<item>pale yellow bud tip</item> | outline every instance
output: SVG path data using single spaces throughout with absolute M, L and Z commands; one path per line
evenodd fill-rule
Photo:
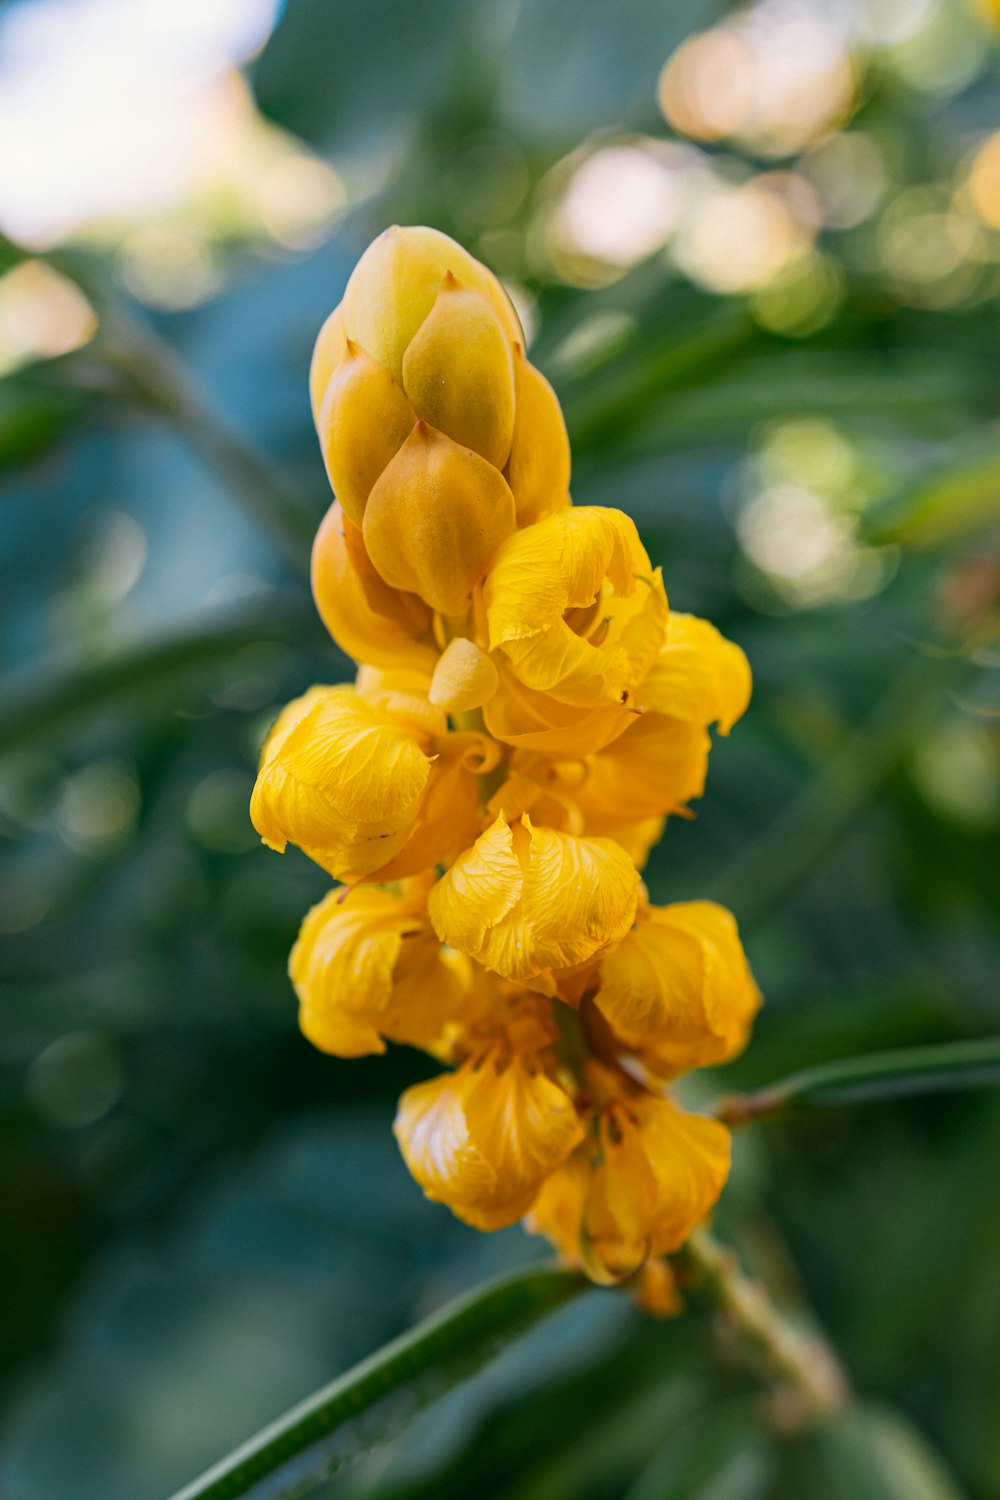
M 460 636 L 451 641 L 440 658 L 434 671 L 428 696 L 431 703 L 449 713 L 459 713 L 479 708 L 493 696 L 498 686 L 498 672 L 492 660 L 475 642 Z

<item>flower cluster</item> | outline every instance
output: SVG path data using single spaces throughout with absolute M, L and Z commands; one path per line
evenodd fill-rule
M 665 1088 L 679 1073 L 729 1059 L 744 1046 L 759 1000 L 731 915 L 708 901 L 651 907 L 639 874 L 666 818 L 702 793 L 713 724 L 724 734 L 747 706 L 751 680 L 743 653 L 703 620 L 674 612 L 631 519 L 616 509 L 571 506 L 569 441 L 555 392 L 526 358 L 518 318 L 497 279 L 446 236 L 427 228 L 391 228 L 368 248 L 318 338 L 311 373 L 312 410 L 336 500 L 319 529 L 313 553 L 313 595 L 333 639 L 360 664 L 354 686 L 315 686 L 282 711 L 264 746 L 250 812 L 263 841 L 280 852 L 293 842 L 339 882 L 307 916 L 290 959 L 303 1033 L 319 1048 L 343 1058 L 381 1052 L 389 1041 L 420 1047 L 448 1069 L 403 1094 L 394 1130 L 409 1168 L 427 1195 L 486 1231 L 523 1219 L 599 1281 L 620 1281 L 645 1267 L 654 1296 L 657 1258 L 677 1249 L 715 1204 L 729 1170 L 729 1134 L 718 1121 L 684 1111 Z

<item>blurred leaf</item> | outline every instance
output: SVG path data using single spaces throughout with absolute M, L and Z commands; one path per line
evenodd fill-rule
M 853 1406 L 817 1435 L 815 1442 L 822 1470 L 829 1480 L 831 1496 L 839 1500 L 963 1500 L 963 1494 L 942 1463 L 914 1427 L 901 1416 L 876 1406 Z
M 756 1500 L 769 1494 L 775 1467 L 773 1445 L 753 1411 L 744 1404 L 694 1413 L 679 1431 L 672 1434 L 657 1457 L 640 1473 L 625 1495 L 623 1500 Z
M 1000 524 L 1000 455 L 993 440 L 986 454 L 981 453 L 966 463 L 951 467 L 907 487 L 876 506 L 862 519 L 862 530 L 867 539 L 877 544 L 894 543 L 917 548 L 935 546 L 975 530 Z
M 554 1269 L 534 1269 L 514 1274 L 463 1297 L 386 1346 L 280 1418 L 199 1479 L 177 1493 L 173 1500 L 234 1500 L 249 1493 L 278 1497 L 302 1493 L 303 1482 L 313 1477 L 317 1482 L 381 1438 L 386 1429 L 408 1422 L 426 1404 L 436 1400 L 494 1356 L 504 1344 L 589 1286 L 579 1273 Z
M 36 389 L 26 382 L 9 380 L 0 386 L 0 466 L 11 466 L 33 460 L 77 427 L 85 411 L 85 401 L 70 390 Z

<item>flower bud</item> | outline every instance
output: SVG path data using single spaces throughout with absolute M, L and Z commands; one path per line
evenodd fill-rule
M 501 473 L 483 458 L 419 421 L 371 492 L 364 514 L 364 544 L 377 571 L 392 587 L 415 593 L 434 609 L 452 617 L 464 614 L 472 588 L 482 577 L 501 542 L 515 527 L 514 499 Z
M 309 382 L 311 405 L 314 422 L 318 427 L 320 410 L 329 380 L 346 351 L 346 337 L 344 332 L 342 304 L 340 303 L 326 319 L 317 338 L 310 367 Z
M 514 352 L 516 414 L 506 474 L 516 502 L 518 526 L 527 525 L 570 503 L 569 490 L 571 460 L 569 440 L 559 402 L 549 382 L 525 357 L 518 344 Z
M 498 672 L 492 660 L 474 641 L 458 636 L 448 644 L 434 670 L 428 695 L 431 703 L 449 713 L 457 713 L 477 708 L 489 700 L 498 687 Z
M 330 482 L 346 516 L 360 528 L 370 490 L 412 430 L 416 418 L 407 398 L 388 370 L 374 361 L 361 347 L 348 340 L 343 357 L 329 380 L 320 410 L 318 432 Z
M 323 623 L 342 650 L 357 661 L 376 667 L 394 668 L 402 665 L 431 673 L 438 658 L 437 648 L 427 639 L 431 623 L 431 610 L 413 594 L 403 593 L 388 586 L 373 567 L 365 549 L 361 532 L 346 519 L 338 502 L 333 503 L 319 529 L 312 550 L 312 585 L 314 598 Z
M 500 470 L 508 460 L 514 428 L 515 392 L 511 351 L 499 320 L 484 296 L 464 288 L 450 272 L 445 277 L 433 307 L 408 347 L 403 361 L 403 389 L 417 415 L 455 441 L 475 451 Z
M 391 371 L 398 383 L 403 384 L 403 360 L 408 347 L 436 301 L 443 280 L 449 271 L 461 283 L 481 293 L 492 307 L 510 343 L 523 337 L 514 309 L 495 276 L 444 233 L 428 228 L 391 226 L 369 246 L 353 271 L 343 298 L 344 329 L 348 337 L 362 345 L 373 358 Z

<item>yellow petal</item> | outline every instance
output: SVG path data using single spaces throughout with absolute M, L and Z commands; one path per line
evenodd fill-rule
M 638 875 L 625 852 L 609 839 L 579 839 L 549 828 L 533 828 L 526 815 L 510 828 L 501 815 L 467 852 L 460 856 L 431 892 L 428 910 L 440 939 L 477 960 L 487 968 L 512 980 L 523 981 L 585 962 L 619 942 L 631 927 L 636 907 Z
M 607 576 L 621 595 L 630 591 L 634 581 L 634 560 L 642 551 L 633 521 L 622 512 L 604 507 L 576 507 L 558 512 L 512 535 L 499 551 L 483 588 L 491 649 L 508 642 L 533 636 L 556 625 L 567 609 L 590 606 Z M 653 571 L 647 556 L 646 563 L 650 575 Z
M 312 589 L 322 621 L 342 650 L 359 662 L 387 668 L 409 665 L 432 673 L 438 657 L 437 649 L 430 641 L 431 610 L 415 595 L 391 589 L 374 569 L 367 554 L 360 531 L 345 518 L 338 502 L 329 509 L 318 531 L 312 551 Z
M 300 1002 L 300 1025 L 305 1035 L 320 1049 L 346 1058 L 385 1051 L 378 1024 L 391 999 L 394 972 L 410 917 L 397 921 L 399 903 L 390 893 L 370 888 L 358 889 L 345 901 L 346 892 L 337 887 L 308 912 L 290 956 L 289 972 Z
M 728 1130 L 717 1121 L 683 1112 L 669 1099 L 643 1095 L 627 1099 L 605 1110 L 600 1118 L 599 1149 L 584 1213 L 581 1241 L 585 1268 L 596 1280 L 618 1280 L 635 1273 L 652 1257 L 676 1251 L 710 1212 L 725 1185 L 730 1165 L 730 1138 Z
M 743 1049 L 762 999 L 744 955 L 733 916 L 715 903 L 699 901 L 651 909 L 602 965 L 601 984 L 594 1001 L 620 1038 L 662 1077 L 727 1061 Z
M 710 742 L 708 732 L 699 725 L 653 713 L 637 718 L 621 736 L 587 761 L 588 773 L 574 796 L 590 830 L 604 834 L 622 825 L 661 816 L 684 808 L 688 801 L 703 794 Z
M 456 637 L 447 646 L 435 668 L 429 691 L 429 701 L 450 713 L 465 712 L 482 706 L 494 695 L 498 685 L 498 672 L 492 660 L 475 642 L 464 637 Z
M 514 349 L 516 408 L 512 441 L 507 467 L 507 477 L 516 502 L 518 525 L 523 527 L 568 504 L 571 460 L 569 440 L 559 402 L 549 382 L 524 356 L 519 346 Z
M 564 704 L 551 696 L 534 691 L 519 682 L 510 667 L 501 660 L 498 670 L 498 691 L 484 704 L 484 719 L 491 736 L 509 745 L 547 755 L 586 756 L 612 742 L 631 724 L 636 723 L 637 713 L 631 706 L 619 703 L 585 707 Z
M 402 1097 L 394 1129 L 408 1167 L 431 1201 L 445 1202 L 458 1217 L 480 1229 L 491 1230 L 510 1225 L 526 1213 L 546 1177 L 564 1160 L 583 1135 L 582 1127 L 567 1093 L 519 1053 L 505 1058 L 496 1049 L 463 1065 L 457 1072 L 411 1088 Z
M 656 1183 L 655 1201 L 650 1226 L 652 1254 L 667 1254 L 679 1248 L 693 1230 L 705 1220 L 721 1193 L 730 1171 L 731 1139 L 729 1131 L 719 1121 L 681 1111 L 671 1100 L 642 1096 L 633 1106 L 639 1125 L 642 1147 Z
M 446 741 L 442 753 L 432 766 L 426 790 L 409 837 L 389 861 L 374 872 L 374 877 L 382 881 L 398 880 L 419 873 L 439 864 L 448 863 L 472 844 L 481 826 L 477 778 L 465 765 L 460 755 L 449 755 Z
M 578 707 L 627 703 L 654 660 L 667 631 L 668 608 L 659 572 L 652 569 L 631 520 L 620 511 L 593 507 L 580 507 L 555 513 L 507 539 L 499 549 L 483 585 L 490 649 L 502 647 L 516 677 L 527 687 Z
M 510 452 L 514 423 L 514 378 L 510 347 L 497 317 L 482 294 L 462 286 L 451 273 L 446 274 L 433 307 L 408 346 L 403 362 L 403 387 L 410 404 L 420 418 L 461 445 L 472 450 L 498 469 L 503 469 Z
M 330 482 L 347 517 L 357 526 L 361 526 L 368 497 L 373 486 L 411 431 L 417 418 L 404 393 L 385 366 L 379 365 L 359 346 L 348 341 L 347 351 L 328 383 L 317 423 L 320 443 Z
M 443 710 L 430 702 L 428 695 L 431 679 L 426 673 L 409 667 L 380 668 L 360 666 L 356 675 L 356 691 L 365 701 L 381 708 L 396 721 L 410 726 L 418 733 L 430 739 L 446 735 L 448 727 L 447 716 Z
M 284 709 L 265 744 L 251 803 L 251 818 L 264 841 L 281 852 L 289 841 L 297 844 L 339 879 L 363 878 L 393 856 L 409 836 L 430 772 L 430 762 L 416 733 L 358 695 L 351 687 L 314 688 Z
M 335 888 L 307 914 L 290 957 L 289 971 L 300 1003 L 300 1027 L 318 1048 L 345 1058 L 385 1051 L 384 1038 L 416 1046 L 437 1055 L 447 1055 L 447 1031 L 462 1017 L 469 974 L 458 957 L 442 949 L 427 922 L 424 907 L 427 882 L 411 882 L 391 890 L 370 887 Z
M 453 617 L 465 612 L 472 587 L 480 580 L 502 540 L 514 528 L 514 500 L 500 472 L 475 453 L 419 422 L 370 493 L 364 516 L 364 543 L 378 573 L 393 587 L 418 594 L 431 607 Z
M 647 710 L 706 725 L 717 722 L 721 733 L 726 734 L 748 705 L 752 686 L 749 664 L 741 648 L 726 639 L 708 622 L 693 616 L 674 613 L 670 618 L 666 642 L 639 690 L 641 705 Z
M 432 309 L 446 272 L 486 295 L 509 340 L 524 339 L 518 321 L 508 298 L 494 276 L 451 238 L 431 228 L 393 226 L 378 237 L 364 253 L 349 280 L 342 304 L 345 331 L 402 384 L 404 355 L 415 334 Z
M 310 368 L 309 381 L 312 412 L 314 423 L 318 428 L 320 411 L 327 386 L 336 368 L 346 352 L 346 336 L 344 332 L 342 307 L 338 305 L 325 321 L 316 340 Z

